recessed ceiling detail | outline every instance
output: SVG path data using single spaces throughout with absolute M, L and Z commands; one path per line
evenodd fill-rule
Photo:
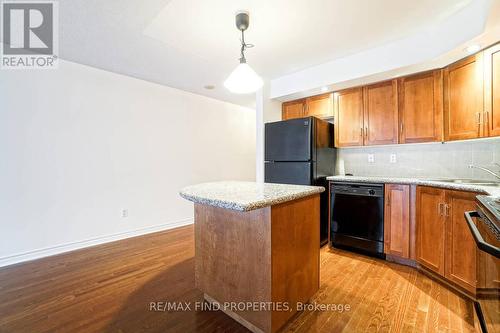
M 234 14 L 243 8 L 251 12 L 252 23 L 246 32 L 246 38 L 260 47 L 247 51 L 256 70 L 269 80 L 302 69 L 377 46 L 403 37 L 438 23 L 473 0 L 426 0 L 412 1 L 390 0 L 313 0 L 254 0 L 250 1 L 226 0 L 211 1 L 201 0 L 172 0 L 151 22 L 144 31 L 144 34 L 182 51 L 215 63 L 227 62 L 239 58 L 238 50 L 234 50 L 234 44 L 240 37 L 237 29 L 227 29 L 234 25 Z
M 244 9 L 250 11 L 252 22 L 244 37 L 259 47 L 247 50 L 247 56 L 256 72 L 265 79 L 272 80 L 327 62 L 353 55 L 402 39 L 419 31 L 435 27 L 473 2 L 482 0 L 426 0 L 412 1 L 390 0 L 246 0 L 219 0 L 215 1 L 197 0 L 151 0 L 147 1 L 127 0 L 72 0 L 59 2 L 60 38 L 60 54 L 63 59 L 150 81 L 172 87 L 247 106 L 255 102 L 255 97 L 251 95 L 234 95 L 224 89 L 205 90 L 206 82 L 220 87 L 239 57 L 238 45 L 240 36 L 239 31 L 234 28 L 234 15 L 237 10 Z M 329 81 L 316 86 L 318 90 Z

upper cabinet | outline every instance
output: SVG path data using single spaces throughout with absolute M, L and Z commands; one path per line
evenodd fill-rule
M 320 118 L 329 118 L 333 117 L 333 94 L 331 93 L 321 95 L 309 97 L 305 99 L 296 100 L 288 102 L 282 103 L 282 119 L 285 120 L 289 119 L 305 117 L 310 116 L 314 116 Z
M 394 144 L 398 143 L 398 117 L 397 94 L 397 85 L 396 80 L 393 80 L 364 87 L 364 141 L 365 145 L 371 145 Z
M 357 146 L 362 146 L 364 142 L 363 105 L 363 88 L 354 88 L 334 93 L 335 126 L 334 134 L 336 147 Z
M 347 89 L 334 94 L 335 124 L 335 143 L 336 147 L 389 144 L 398 143 L 398 137 L 397 82 L 393 81 L 384 82 L 360 88 Z
M 492 47 L 484 51 L 484 109 L 484 136 L 500 136 L 500 44 Z
M 333 93 L 328 93 L 330 94 L 325 94 L 317 96 L 313 96 L 306 99 L 306 116 L 314 116 L 320 118 L 328 118 L 333 117 L 334 110 L 333 107 Z
M 305 117 L 305 99 L 300 99 L 302 100 L 297 100 L 283 103 L 282 106 L 282 119 L 285 120 L 289 119 Z
M 467 57 L 444 68 L 416 74 L 389 81 L 347 89 L 330 94 L 325 94 L 289 102 L 283 103 L 283 119 L 311 116 L 322 118 L 330 118 L 335 114 L 335 146 L 340 147 L 381 145 L 405 143 L 438 142 L 500 136 L 500 43 L 473 55 Z
M 477 54 L 463 59 L 445 68 L 444 73 L 444 128 L 445 140 L 450 141 L 477 138 L 483 135 L 482 125 L 483 111 L 483 61 L 482 53 Z
M 398 79 L 398 88 L 400 143 L 416 143 L 425 142 L 442 141 L 443 135 L 443 74 L 442 69 L 406 77 Z

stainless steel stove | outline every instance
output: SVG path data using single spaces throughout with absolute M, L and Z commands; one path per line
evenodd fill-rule
M 490 197 L 492 196 L 478 196 L 477 198 L 479 202 L 483 204 L 483 206 L 489 210 L 491 214 L 493 214 L 497 221 L 500 221 L 500 198 Z
M 477 199 L 476 211 L 468 212 L 465 213 L 465 218 L 478 248 L 477 267 L 477 301 L 475 304 L 476 310 L 481 326 L 483 332 L 499 332 L 500 322 L 499 310 L 500 308 L 500 199 L 487 196 L 478 196 Z

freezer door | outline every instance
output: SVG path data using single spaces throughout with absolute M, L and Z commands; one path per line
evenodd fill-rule
M 312 139 L 313 117 L 294 119 L 265 124 L 265 161 L 308 161 L 313 160 L 312 145 Z
M 265 162 L 265 182 L 272 183 L 290 184 L 305 185 L 311 185 L 313 180 L 313 172 L 312 174 L 313 167 L 313 163 L 309 162 Z

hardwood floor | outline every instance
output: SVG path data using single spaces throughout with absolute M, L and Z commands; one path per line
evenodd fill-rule
M 0 269 L 0 332 L 184 332 L 247 332 L 246 329 L 219 311 L 150 311 L 150 302 L 162 301 L 194 302 L 202 301 L 202 294 L 194 288 L 194 260 L 193 227 L 190 226 L 124 240 Z M 320 289 L 311 302 L 329 304 L 349 304 L 351 311 L 304 311 L 283 329 L 286 332 L 474 332 L 474 310 L 471 302 L 411 268 L 338 250 L 330 250 L 324 247 L 321 252 L 321 280 Z

